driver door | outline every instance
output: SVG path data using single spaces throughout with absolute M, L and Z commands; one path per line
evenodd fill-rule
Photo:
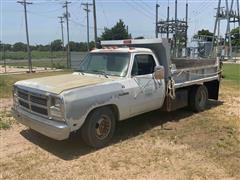
M 139 114 L 160 108 L 162 105 L 164 100 L 165 92 L 164 80 L 157 80 L 153 78 L 154 69 L 157 64 L 152 54 L 137 54 L 134 56 L 134 60 L 131 73 L 132 78 L 133 88 L 131 92 L 132 99 L 131 103 L 131 107 L 130 111 L 131 115 L 135 115 Z

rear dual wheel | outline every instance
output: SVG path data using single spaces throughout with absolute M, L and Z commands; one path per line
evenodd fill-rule
M 208 98 L 208 91 L 205 85 L 199 85 L 201 86 L 196 86 L 191 89 L 189 96 L 189 107 L 195 112 L 199 112 L 205 110 L 207 104 Z

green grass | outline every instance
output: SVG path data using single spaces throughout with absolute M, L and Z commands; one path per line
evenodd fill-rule
M 51 53 L 50 51 L 32 51 L 31 54 L 33 59 L 37 59 L 54 58 L 64 58 L 66 57 L 66 53 L 62 51 L 55 51 Z M 28 55 L 27 52 L 20 51 L 14 52 L 10 51 L 6 51 L 5 54 L 5 58 L 8 59 L 18 60 L 19 59 L 27 59 Z M 2 53 L 4 52 L 0 52 L 0 58 L 2 57 Z
M 6 130 L 4 129 L 9 129 L 11 127 L 8 123 L 4 122 L 2 122 L 1 118 L 0 121 L 0 131 L 2 129 Z
M 50 76 L 58 75 L 63 74 L 69 73 L 69 71 L 62 71 L 58 72 L 49 72 L 39 73 L 27 74 L 9 75 L 0 75 L 0 98 L 7 98 L 11 97 L 12 93 L 12 87 L 14 83 L 20 80 L 30 79 L 34 78 Z
M 240 64 L 223 64 L 223 77 L 228 80 L 231 80 L 237 82 L 237 84 L 240 84 Z
M 62 69 L 67 67 L 67 61 L 66 52 L 58 51 L 56 51 L 51 54 L 50 52 L 44 51 L 32 51 L 32 63 L 33 67 L 51 67 L 59 69 Z M 25 52 L 19 51 L 21 52 L 14 52 L 6 51 L 5 54 L 6 65 L 8 66 L 23 67 L 28 66 L 28 62 L 27 53 Z M 0 66 L 5 66 L 2 54 L 4 52 L 0 52 Z M 87 52 L 80 52 L 79 59 L 81 59 L 85 56 Z
M 3 129 L 9 129 L 14 122 L 15 124 L 15 122 L 10 112 L 5 110 L 3 111 L 1 111 L 0 114 L 0 130 Z
M 43 59 L 39 59 L 37 60 L 33 60 L 32 63 L 33 67 L 51 67 L 59 69 L 62 69 L 67 67 L 66 59 L 53 59 L 51 62 L 51 59 L 47 59 L 41 60 Z M 9 66 L 13 66 L 21 68 L 22 67 L 26 67 L 28 66 L 28 62 L 26 61 L 21 61 L 17 62 L 17 60 L 13 60 L 15 61 L 8 61 L 7 65 Z M 0 65 L 3 65 L 3 63 L 1 60 Z

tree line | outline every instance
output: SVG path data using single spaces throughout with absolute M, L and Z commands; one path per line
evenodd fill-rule
M 65 50 L 65 47 L 63 47 L 62 42 L 60 39 L 57 39 L 46 45 L 38 44 L 40 45 L 30 45 L 30 49 L 33 51 L 61 51 Z M 15 52 L 20 51 L 27 51 L 27 44 L 21 42 L 17 42 L 13 44 L 1 44 L 1 51 L 11 51 Z M 77 42 L 71 41 L 69 42 L 70 50 L 73 51 L 87 51 L 87 43 L 85 42 Z M 90 42 L 90 48 L 93 48 L 94 46 L 94 41 Z
M 128 33 L 127 27 L 121 19 L 111 28 L 105 28 L 103 33 L 102 34 L 98 39 L 99 41 L 104 40 L 113 40 L 126 39 L 131 38 L 131 34 Z M 46 45 L 38 44 L 40 45 L 31 45 L 30 48 L 31 50 L 40 51 L 63 51 L 68 46 L 63 47 L 63 42 L 59 39 L 53 41 Z M 1 44 L 1 51 L 5 50 L 6 51 L 27 51 L 27 44 L 20 42 L 18 42 L 14 44 Z M 87 43 L 85 42 L 79 42 L 69 41 L 70 51 L 78 51 L 82 52 L 87 51 Z M 96 46 L 92 40 L 89 45 L 90 49 L 92 49 Z
M 124 22 L 120 19 L 112 28 L 105 28 L 104 31 L 98 39 L 99 41 L 104 40 L 115 40 L 128 39 L 132 38 L 132 36 L 128 31 L 128 29 Z M 59 39 L 53 41 L 46 45 L 38 44 L 40 45 L 31 45 L 30 48 L 31 50 L 42 51 L 61 51 L 65 50 L 65 47 L 63 47 L 62 41 Z M 6 51 L 27 51 L 27 47 L 26 43 L 18 42 L 14 44 L 2 44 L 2 42 L 0 47 L 1 51 L 5 50 Z M 79 42 L 69 41 L 70 51 L 81 51 L 79 52 L 87 51 L 87 43 L 85 42 Z M 237 27 L 231 31 L 231 35 L 232 43 L 233 46 L 240 46 L 240 39 L 239 35 L 240 27 Z M 206 41 L 212 41 L 213 33 L 208 30 L 202 29 L 197 32 L 197 35 L 204 36 L 206 36 Z M 90 49 L 93 49 L 95 45 L 93 41 L 89 44 Z M 134 39 L 144 39 L 144 37 L 138 37 Z

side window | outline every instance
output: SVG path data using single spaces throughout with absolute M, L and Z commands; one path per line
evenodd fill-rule
M 154 68 L 156 65 L 155 61 L 152 55 L 147 55 L 147 54 L 145 55 L 135 55 L 131 75 L 135 76 L 137 75 L 141 75 L 152 74 L 154 72 Z

